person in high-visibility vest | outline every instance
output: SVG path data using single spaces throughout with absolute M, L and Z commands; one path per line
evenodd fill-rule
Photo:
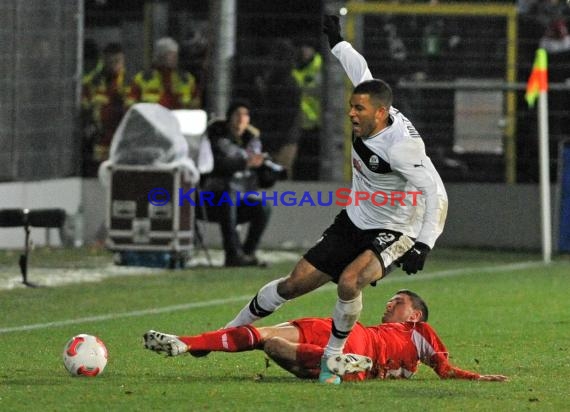
M 302 129 L 312 129 L 320 127 L 321 119 L 321 97 L 320 97 L 322 81 L 322 57 L 315 49 L 312 45 L 304 44 L 300 48 L 300 58 L 298 63 L 292 72 L 295 79 L 302 90 L 301 109 L 303 114 L 302 125 Z
M 125 112 L 125 100 L 128 88 L 125 79 L 125 56 L 122 47 L 119 43 L 110 43 L 103 49 L 103 58 L 100 68 L 91 72 L 83 77 L 81 98 L 83 143 L 84 147 L 84 166 L 83 175 L 88 176 L 95 176 L 100 163 L 107 159 L 109 155 L 109 150 L 113 136 Z
M 302 91 L 300 108 L 302 117 L 301 124 L 301 135 L 299 141 L 299 147 L 293 175 L 294 179 L 299 180 L 314 180 L 318 179 L 319 138 L 321 118 L 322 64 L 323 60 L 321 55 L 316 51 L 315 47 L 307 42 L 300 44 L 298 63 L 291 73 Z
M 136 74 L 133 79 L 127 101 L 127 107 L 140 102 L 157 103 L 169 109 L 198 109 L 201 105 L 196 79 L 191 73 L 183 71 L 178 68 L 179 46 L 177 42 L 168 36 L 160 39 L 155 43 L 152 69 L 144 70 Z

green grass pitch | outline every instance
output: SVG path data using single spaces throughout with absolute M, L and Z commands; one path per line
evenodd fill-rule
M 276 263 L 265 269 L 198 268 L 173 271 L 133 271 L 127 276 L 109 276 L 98 281 L 37 288 L 17 288 L 0 290 L 0 411 L 156 411 L 171 410 L 194 411 L 320 411 L 343 410 L 462 411 L 568 411 L 570 354 L 570 258 L 558 256 L 550 266 L 541 265 L 539 256 L 525 253 L 435 249 L 423 273 L 409 277 L 398 269 L 375 287 L 366 288 L 361 322 L 368 324 L 375 323 L 383 313 L 385 302 L 398 288 L 409 288 L 424 296 L 430 308 L 430 321 L 449 349 L 453 363 L 466 369 L 508 375 L 510 380 L 506 383 L 441 380 L 424 365 L 412 380 L 372 381 L 329 387 L 316 382 L 299 380 L 266 360 L 260 351 L 233 354 L 217 353 L 198 359 L 187 356 L 167 358 L 142 349 L 142 334 L 149 329 L 181 334 L 194 334 L 223 326 L 265 282 L 288 273 L 294 262 Z M 95 334 L 105 342 L 109 351 L 109 362 L 103 374 L 95 378 L 73 378 L 63 368 L 62 351 L 67 339 L 79 333 Z M 30 279 L 40 270 L 51 270 L 54 274 L 81 271 L 95 274 L 111 266 L 111 256 L 107 253 L 84 250 L 37 250 L 32 253 Z M 287 304 L 258 325 L 267 325 L 302 316 L 330 316 L 337 295 L 332 285 Z M 1 252 L 0 257 L 0 278 L 8 273 L 17 275 L 17 252 Z

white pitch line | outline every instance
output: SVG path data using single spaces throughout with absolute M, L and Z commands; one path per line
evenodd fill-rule
M 225 299 L 220 299 L 198 302 L 169 306 L 161 308 L 156 308 L 113 314 L 102 315 L 80 318 L 36 324 L 18 326 L 12 327 L 0 328 L 0 334 L 21 331 L 26 331 L 77 324 L 124 318 L 133 317 L 164 313 L 168 313 L 183 310 L 220 305 L 240 301 L 244 301 L 251 298 L 251 294 L 246 296 L 233 297 Z
M 150 309 L 80 318 L 19 326 L 0 328 L 0 334 L 50 328 L 78 324 L 101 321 L 166 313 L 197 308 L 201 308 L 226 304 L 235 302 L 246 301 L 252 297 L 252 295 L 234 297 L 182 304 Z M 544 262 L 532 261 L 516 263 L 478 268 L 477 267 L 446 270 L 432 273 L 405 277 L 389 277 L 382 281 L 382 283 L 406 280 L 412 280 L 416 281 L 463 275 L 475 272 L 500 272 L 514 270 L 512 271 L 527 269 L 533 267 L 543 266 Z M 335 285 L 329 284 L 311 293 L 333 289 Z

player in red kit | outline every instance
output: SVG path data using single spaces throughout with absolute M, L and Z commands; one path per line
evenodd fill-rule
M 485 375 L 460 369 L 449 362 L 447 349 L 433 328 L 427 323 L 428 309 L 424 301 L 415 293 L 407 290 L 399 290 L 387 303 L 381 325 L 365 326 L 357 322 L 349 336 L 342 355 L 330 358 L 328 362 L 329 369 L 347 381 L 371 379 L 410 378 L 415 373 L 420 362 L 430 366 L 443 379 L 465 379 L 487 381 L 506 381 L 507 377 L 500 375 Z M 321 359 L 331 331 L 332 318 L 301 318 L 270 327 L 256 327 L 249 325 L 218 330 L 194 336 L 177 336 L 149 330 L 144 336 L 145 347 L 156 352 L 175 356 L 185 353 L 209 351 L 239 352 L 260 349 L 279 365 L 300 378 L 319 379 Z

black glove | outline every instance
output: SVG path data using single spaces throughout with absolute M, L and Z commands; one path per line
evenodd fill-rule
M 424 264 L 428 254 L 431 248 L 425 244 L 420 242 L 416 242 L 413 247 L 409 250 L 398 260 L 397 264 L 409 275 L 417 273 L 418 270 L 423 270 Z
M 340 33 L 341 30 L 340 25 L 339 17 L 332 15 L 325 15 L 323 19 L 323 32 L 327 35 L 329 43 L 331 49 L 339 42 L 343 41 L 343 38 Z

